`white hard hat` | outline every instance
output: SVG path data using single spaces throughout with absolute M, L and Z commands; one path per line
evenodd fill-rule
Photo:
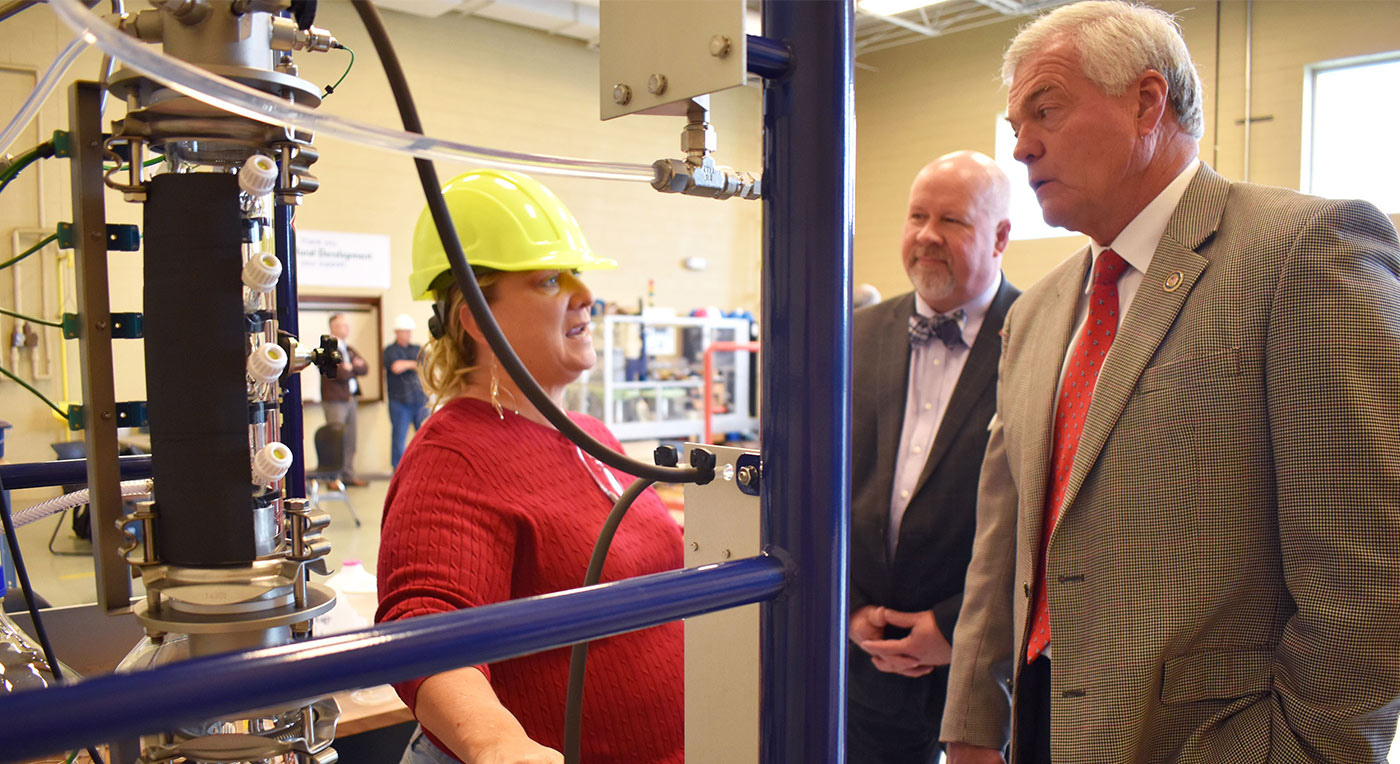
M 875 304 L 881 302 L 882 296 L 876 287 L 867 283 L 863 283 L 856 286 L 853 291 L 853 307 L 857 308 Z
M 411 331 L 416 330 L 416 322 L 409 314 L 400 314 L 395 319 L 393 327 L 395 331 L 404 330 Z

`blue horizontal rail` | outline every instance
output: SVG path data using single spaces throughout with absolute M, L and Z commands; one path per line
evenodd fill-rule
M 746 35 L 747 49 L 747 68 L 748 72 L 766 79 L 778 79 L 785 75 L 791 67 L 791 54 L 787 46 L 781 43 L 767 38 L 754 35 Z
M 6 490 L 64 485 L 85 484 L 88 480 L 86 459 L 63 460 L 0 465 L 0 482 Z M 151 455 L 119 456 L 119 467 L 122 480 L 142 479 L 152 477 Z
M 788 573 L 776 557 L 762 556 L 689 569 L 665 572 L 592 587 L 389 623 L 355 632 L 269 648 L 193 659 L 135 673 L 105 675 L 61 686 L 0 696 L 0 760 L 22 760 L 119 738 L 128 738 L 256 708 L 264 708 L 346 689 L 411 679 L 458 667 L 486 663 L 653 626 L 681 618 L 771 599 L 783 591 Z

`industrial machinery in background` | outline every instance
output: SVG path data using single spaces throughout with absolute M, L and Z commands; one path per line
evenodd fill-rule
M 105 87 L 128 103 L 126 116 L 103 134 L 100 84 L 79 82 L 70 91 L 71 158 L 84 404 L 99 605 L 113 613 L 132 608 L 147 632 L 117 673 L 32 693 L 22 705 L 0 695 L 0 751 L 38 753 L 67 743 L 112 740 L 113 761 L 293 762 L 331 764 L 337 708 L 327 693 L 501 659 L 698 615 L 688 634 L 687 659 L 687 744 L 706 738 L 718 749 L 696 746 L 695 761 L 838 761 L 842 757 L 849 362 L 848 316 L 821 306 L 849 303 L 850 245 L 851 3 L 764 5 L 765 39 L 743 33 L 744 2 L 657 3 L 604 0 L 600 92 L 603 118 L 642 111 L 683 116 L 682 158 L 632 165 L 494 151 L 422 136 L 386 40 L 375 40 L 406 123 L 404 132 L 316 114 L 319 92 L 298 76 L 292 53 L 334 50 L 340 43 L 314 24 L 315 0 L 150 0 L 153 6 L 102 27 L 74 0 L 49 0 L 59 17 L 129 66 L 110 73 Z M 653 467 L 638 476 L 684 474 L 698 485 L 687 491 L 698 515 L 687 523 L 688 568 L 559 594 L 392 623 L 307 643 L 315 616 L 332 608 L 335 595 L 306 574 L 323 570 L 325 514 L 305 507 L 299 371 L 312 363 L 329 372 L 338 364 L 333 342 L 302 343 L 297 338 L 294 208 L 315 186 L 313 131 L 419 157 L 462 159 L 521 170 L 648 182 L 659 190 L 718 198 L 764 199 L 763 455 L 732 449 L 693 448 L 691 468 Z M 144 207 L 145 312 L 138 332 L 109 312 L 104 184 Z M 764 173 L 739 172 L 718 164 L 705 94 L 744 83 L 749 73 L 764 78 Z M 116 428 L 145 423 L 151 428 L 153 498 L 123 518 Z M 148 401 L 115 401 L 110 343 L 129 336 L 145 339 Z M 145 584 L 145 600 L 130 604 L 131 568 Z M 466 263 L 452 260 L 459 287 L 471 276 Z M 354 0 L 372 36 L 373 7 Z M 162 47 L 156 60 L 126 38 Z M 158 154 L 165 170 L 149 176 L 144 165 Z M 420 162 L 430 206 L 436 190 Z M 487 332 L 501 364 L 522 382 Z

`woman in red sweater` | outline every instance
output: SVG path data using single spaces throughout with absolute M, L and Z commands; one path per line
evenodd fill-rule
M 437 233 L 426 209 L 416 226 L 410 286 L 416 299 L 434 299 L 433 340 L 425 347 L 419 373 L 441 406 L 412 440 L 389 487 L 383 518 L 378 574 L 380 622 L 471 607 L 581 586 L 594 542 L 617 496 L 631 479 L 586 455 L 545 420 L 499 367 L 454 283 Z M 560 404 L 565 387 L 596 362 L 589 327 L 593 295 L 577 276 L 578 270 L 615 267 L 615 262 L 593 256 L 569 210 L 541 184 L 519 173 L 482 170 L 461 175 L 443 188 L 458 234 L 504 334 L 536 380 Z M 492 664 L 466 667 L 395 685 L 421 725 L 404 757 L 411 764 L 449 762 L 518 764 L 560 762 L 569 651 L 563 648 Z M 585 762 L 683 762 L 683 635 L 678 622 L 594 642 L 588 655 L 581 753 Z M 613 540 L 601 580 L 612 581 L 681 567 L 681 532 L 651 489 L 637 499 Z M 569 415 L 593 436 L 617 449 L 620 445 L 602 423 L 581 413 Z

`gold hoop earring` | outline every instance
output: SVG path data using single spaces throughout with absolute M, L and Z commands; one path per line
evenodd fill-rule
M 491 363 L 491 372 L 490 393 L 491 403 L 495 409 L 500 419 L 504 420 L 503 408 L 500 399 L 500 390 L 498 377 L 496 371 L 496 363 L 494 358 Z M 519 413 L 518 406 L 512 392 L 508 389 L 504 391 L 509 400 L 509 404 L 513 412 L 518 415 Z

